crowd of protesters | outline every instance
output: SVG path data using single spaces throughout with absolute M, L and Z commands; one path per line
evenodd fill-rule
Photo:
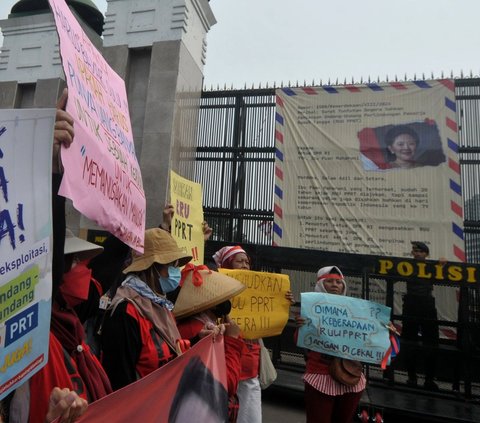
M 60 157 L 60 148 L 69 148 L 74 139 L 73 119 L 65 110 L 68 93 L 65 89 L 58 103 L 53 143 L 52 172 L 53 248 L 52 261 L 52 309 L 47 364 L 27 381 L 0 402 L 0 422 L 39 423 L 58 421 L 71 423 L 85 413 L 89 404 L 144 377 L 182 354 L 203 337 L 223 335 L 224 342 L 227 383 L 224 409 L 210 411 L 208 419 L 198 421 L 252 421 L 239 416 L 239 410 L 248 409 L 248 401 L 241 405 L 237 394 L 240 380 L 245 372 L 245 356 L 250 364 L 248 379 L 258 379 L 258 358 L 242 337 L 239 326 L 228 317 L 231 306 L 230 299 L 246 288 L 241 282 L 205 267 L 190 264 L 192 257 L 179 248 L 169 231 L 173 213 L 172 206 L 166 206 L 160 227 L 145 230 L 144 253 L 139 255 L 113 236 L 109 236 L 101 247 L 76 237 L 66 228 L 65 199 L 58 195 L 63 169 Z M 186 416 L 177 410 L 172 416 L 172 421 L 185 421 Z M 204 224 L 203 230 L 206 240 L 211 234 L 211 228 Z M 261 422 L 260 396 L 258 392 L 258 418 Z
M 182 354 L 206 336 L 223 336 L 227 381 L 227 386 L 216 389 L 225 403 L 220 409 L 206 409 L 205 414 L 197 414 L 195 421 L 253 423 L 262 422 L 261 397 L 259 378 L 261 340 L 244 340 L 238 326 L 230 317 L 231 299 L 245 288 L 241 282 L 206 267 L 191 264 L 192 257 L 179 248 L 169 231 L 174 210 L 169 204 L 165 209 L 159 227 L 146 230 L 143 255 L 137 253 L 113 236 L 108 237 L 101 247 L 76 237 L 65 226 L 65 199 L 57 194 L 63 172 L 59 153 L 60 147 L 69 148 L 74 138 L 73 118 L 65 111 L 67 95 L 66 89 L 58 102 L 53 144 L 53 231 L 52 308 L 48 363 L 28 381 L 0 402 L 0 422 L 41 423 L 57 421 L 72 422 L 84 414 L 89 404 L 146 376 Z M 338 383 L 328 374 L 332 357 L 309 350 L 306 358 L 307 366 L 304 378 L 307 422 L 350 422 L 367 383 L 360 368 L 357 382 L 348 386 Z M 339 267 L 330 266 L 319 269 L 315 291 L 346 296 L 347 286 Z M 218 268 L 250 270 L 250 258 L 241 246 L 226 246 L 212 256 Z M 192 417 L 174 400 L 168 421 L 190 421 Z M 185 383 L 186 388 L 196 393 L 195 398 L 209 394 L 200 385 Z M 200 364 L 192 361 L 189 365 L 192 373 L 205 371 Z M 204 235 L 207 240 L 213 231 L 204 223 Z M 295 301 L 291 291 L 285 295 L 292 305 Z M 303 317 L 297 316 L 296 322 L 299 327 L 304 323 Z

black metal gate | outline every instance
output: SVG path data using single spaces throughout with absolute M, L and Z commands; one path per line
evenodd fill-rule
M 312 252 L 317 258 L 313 264 L 301 260 L 289 265 L 291 257 L 287 259 L 281 251 L 266 247 L 272 244 L 275 148 L 275 89 L 248 90 L 203 92 L 200 112 L 196 159 L 196 180 L 202 184 L 204 192 L 204 208 L 205 218 L 214 229 L 214 238 L 206 252 L 207 259 L 217 242 L 251 244 L 258 270 L 286 272 L 295 271 L 293 290 L 298 297 L 299 292 L 309 290 L 308 277 L 332 253 Z M 480 79 L 459 79 L 455 81 L 457 118 L 459 130 L 459 153 L 461 169 L 464 207 L 464 232 L 466 255 L 468 262 L 480 262 Z M 461 325 L 469 331 L 469 337 L 460 337 L 458 342 L 466 343 L 471 347 L 479 342 L 480 312 L 480 297 L 478 288 L 462 289 L 459 309 Z M 281 354 L 293 353 L 295 349 L 290 339 L 292 325 L 277 342 L 275 359 L 281 361 Z M 464 351 L 465 345 L 457 345 L 458 349 Z
M 196 168 L 196 180 L 202 184 L 204 193 L 204 209 L 205 217 L 214 230 L 215 238 L 235 242 L 246 242 L 258 244 L 271 244 L 272 236 L 275 147 L 274 142 L 275 120 L 275 101 L 273 88 L 263 90 L 204 92 L 202 96 L 197 143 Z
M 204 210 L 206 218 L 214 229 L 215 239 L 232 242 L 271 245 L 272 235 L 275 149 L 275 89 L 234 90 L 203 92 L 200 112 L 196 160 L 196 180 L 202 184 L 204 191 Z M 456 93 L 457 117 L 459 125 L 459 152 L 462 175 L 464 210 L 464 235 L 467 260 L 471 262 L 480 262 L 480 166 L 480 79 L 455 79 Z

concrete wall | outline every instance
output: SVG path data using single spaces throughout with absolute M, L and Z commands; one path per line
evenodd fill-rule
M 192 180 L 194 176 L 194 150 L 200 98 L 203 82 L 203 70 L 206 48 L 205 36 L 215 20 L 207 0 L 108 0 L 108 6 L 105 22 L 103 45 L 101 39 L 83 24 L 90 38 L 97 46 L 113 69 L 125 80 L 137 157 L 140 165 L 147 202 L 146 227 L 158 226 L 162 217 L 162 210 L 168 199 L 168 179 L 170 168 Z M 11 18 L 0 22 L 4 36 L 4 46 L 0 55 L 0 108 L 25 107 L 52 107 L 63 86 L 64 75 L 60 63 L 58 40 L 54 27 L 53 14 L 47 13 L 38 15 Z M 74 230 L 78 227 L 96 229 L 95 224 L 69 210 L 68 214 L 69 224 Z
M 203 68 L 205 61 L 206 46 L 205 37 L 215 19 L 207 0 L 144 0 L 140 2 L 125 0 L 108 0 L 104 37 L 104 56 L 110 64 L 126 81 L 136 153 L 141 168 L 147 203 L 147 227 L 157 226 L 161 220 L 163 207 L 168 201 L 169 170 L 173 170 L 190 179 L 194 179 L 194 154 L 200 97 L 203 84 Z

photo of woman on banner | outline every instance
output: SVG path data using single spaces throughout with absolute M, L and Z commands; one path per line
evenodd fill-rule
M 195 421 L 203 422 L 220 423 L 227 421 L 228 415 L 228 410 L 227 406 L 228 398 L 227 391 L 220 381 L 216 380 L 209 368 L 206 367 L 199 357 L 193 357 L 184 370 L 176 391 L 170 410 L 168 421 L 170 423 L 178 423 L 191 422 L 193 417 Z
M 358 134 L 360 145 L 360 156 L 364 170 L 369 171 L 384 171 L 394 169 L 408 169 L 425 166 L 437 166 L 446 161 L 443 151 L 438 128 L 434 120 L 426 119 L 424 121 L 398 125 L 388 125 L 375 128 L 364 128 Z

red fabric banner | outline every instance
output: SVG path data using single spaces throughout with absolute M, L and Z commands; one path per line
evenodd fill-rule
M 117 391 L 89 405 L 87 412 L 79 421 L 91 423 L 158 422 L 179 423 L 196 421 L 213 423 L 226 421 L 228 414 L 228 399 L 226 377 L 226 368 L 223 337 L 216 337 L 215 343 L 211 336 L 203 339 L 181 356 L 140 380 Z

